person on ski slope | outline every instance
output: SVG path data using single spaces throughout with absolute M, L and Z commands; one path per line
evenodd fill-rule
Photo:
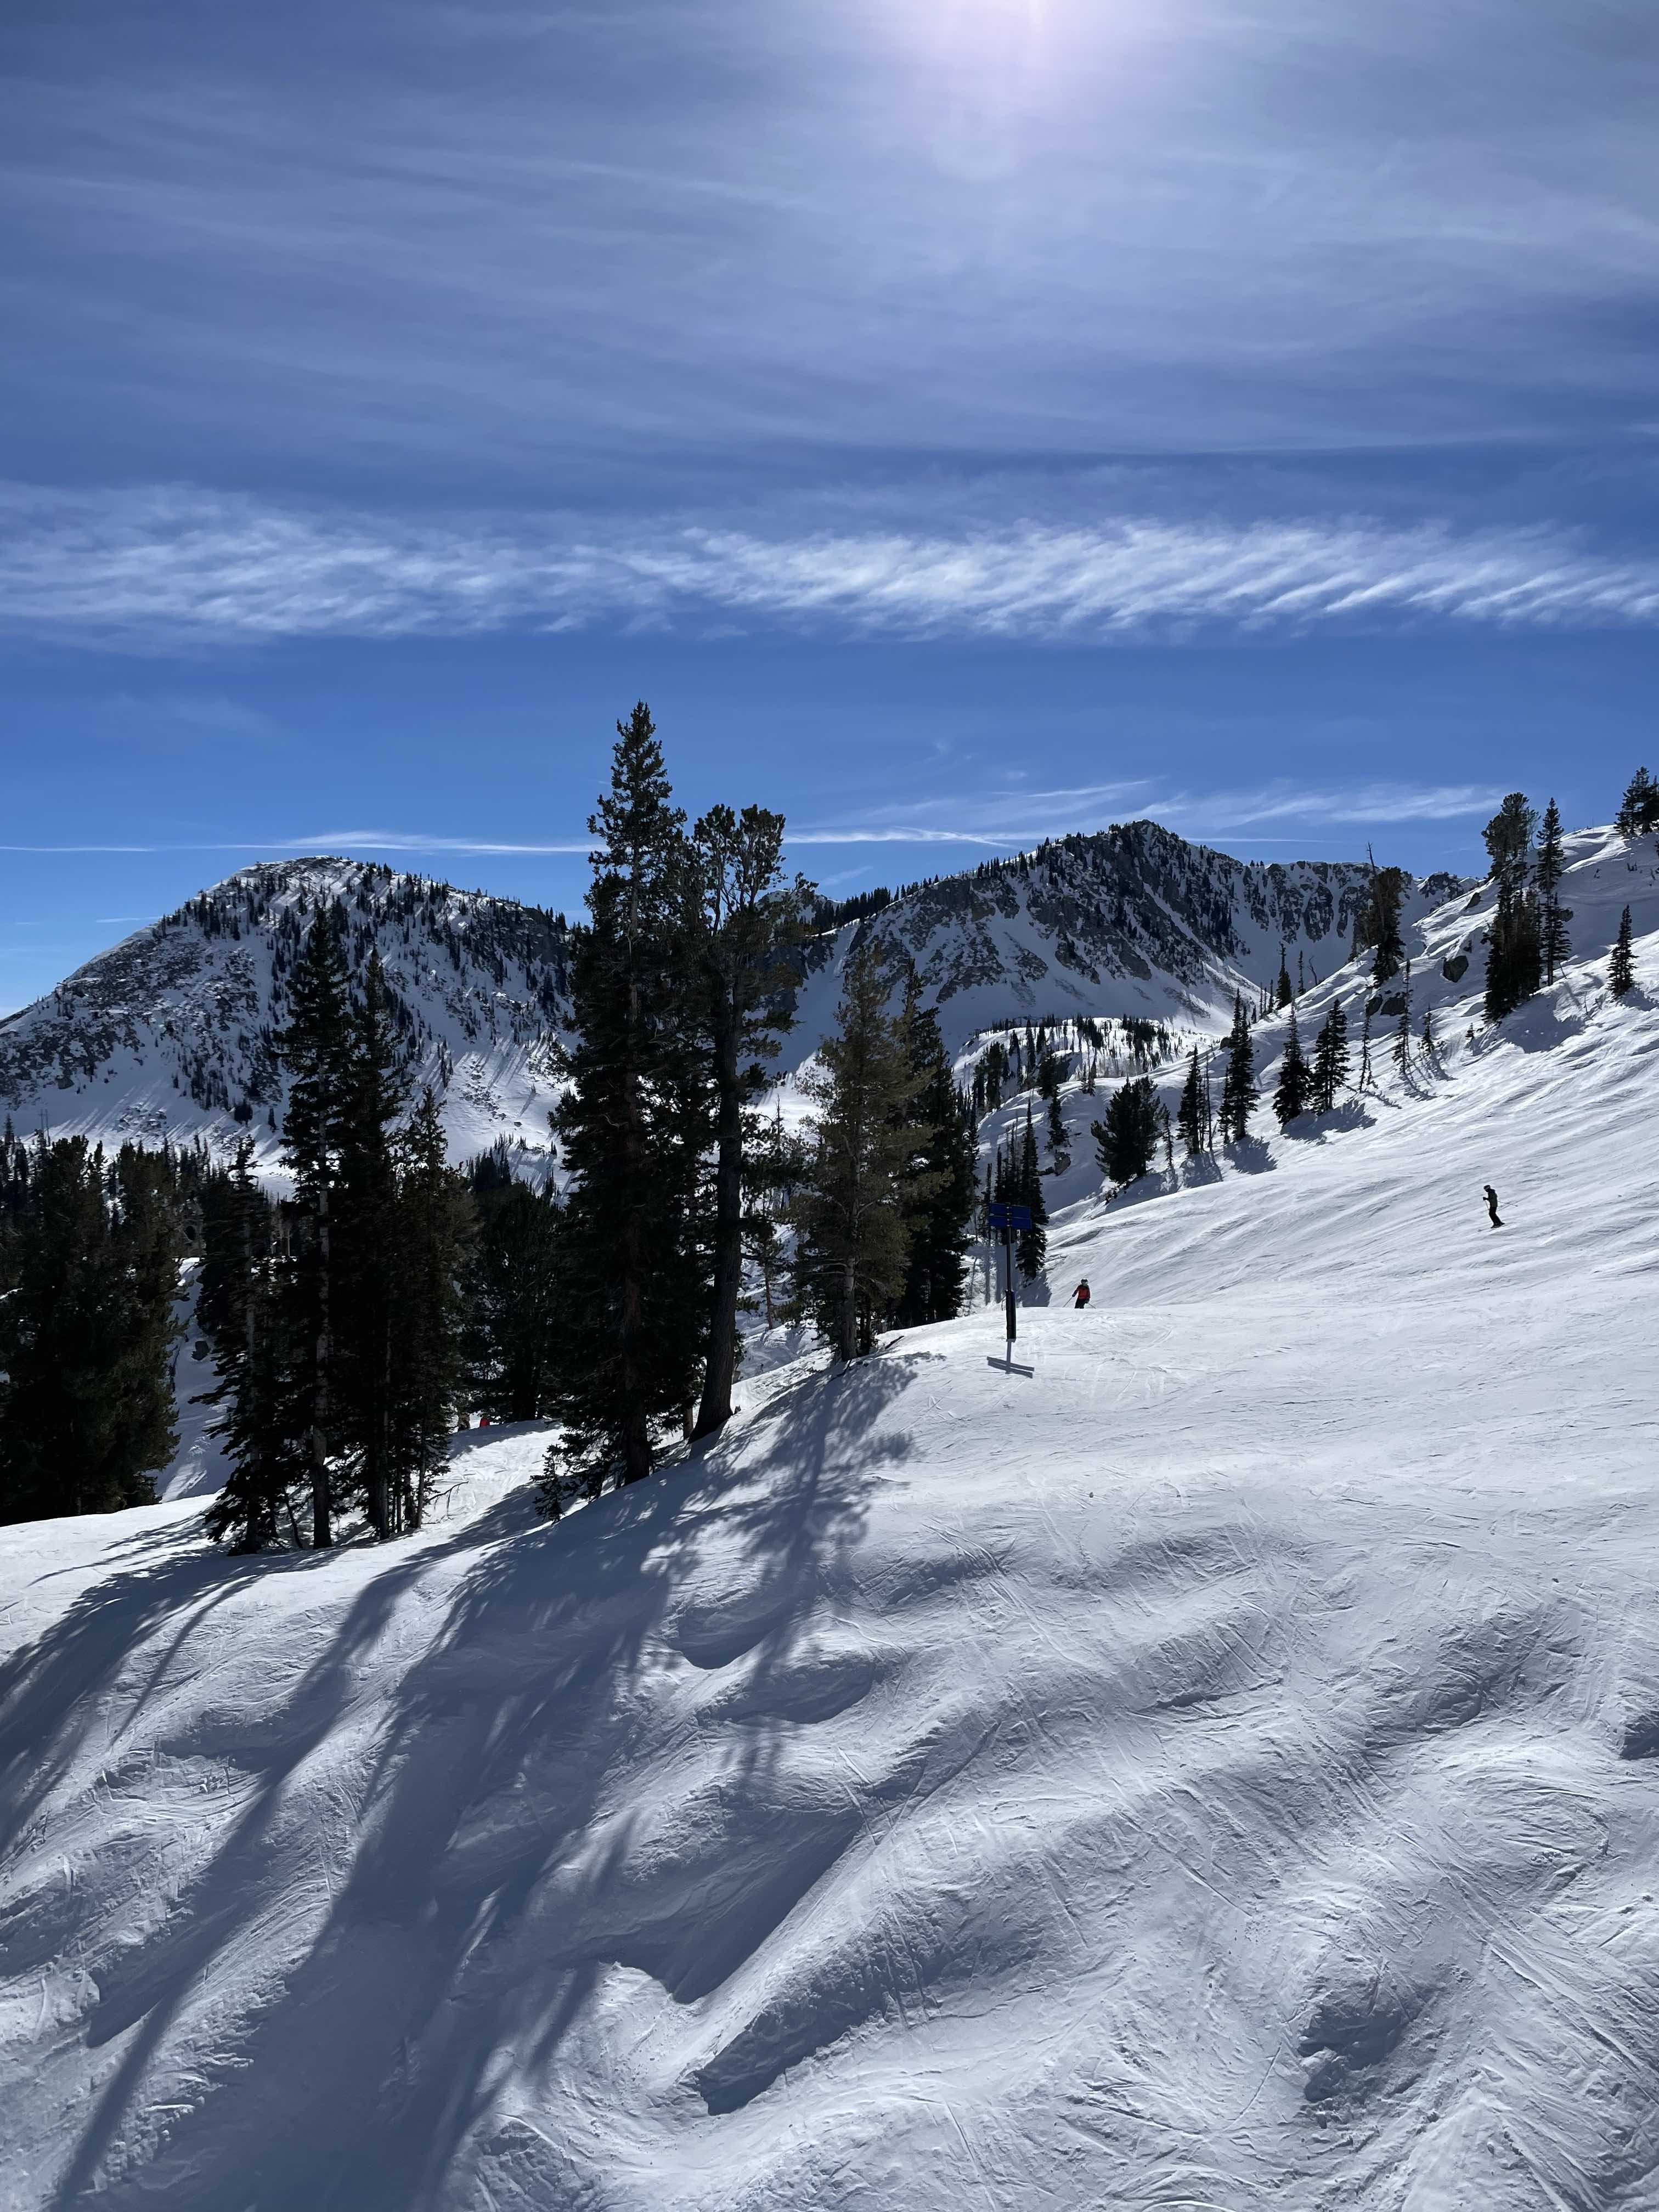
M 1080 1281 L 1073 1295 L 1074 1308 L 1079 1310 L 1087 1306 L 1091 1298 L 1091 1291 L 1088 1281 L 1086 1277 Z
M 1489 1184 L 1483 1188 L 1492 1228 L 1504 1226 L 1498 1211 L 1498 1200 L 1495 1188 Z

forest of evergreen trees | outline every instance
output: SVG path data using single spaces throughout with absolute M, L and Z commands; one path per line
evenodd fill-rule
M 793 958 L 824 911 L 813 886 L 784 871 L 781 816 L 716 805 L 692 826 L 673 804 L 656 734 L 643 704 L 618 729 L 611 785 L 589 826 L 596 844 L 586 921 L 569 933 L 574 1030 L 555 1130 L 564 1194 L 519 1181 L 504 1147 L 459 1170 L 447 1164 L 436 1097 L 410 1095 L 410 1048 L 373 951 L 355 962 L 348 916 L 336 905 L 315 912 L 289 974 L 287 1026 L 271 1041 L 287 1088 L 279 1138 L 292 1194 L 276 1200 L 255 1179 L 251 1139 L 232 1162 L 125 1147 L 112 1163 L 79 1139 L 0 1146 L 0 1520 L 143 1504 L 177 1443 L 171 1380 L 185 1328 L 180 1263 L 193 1259 L 194 1325 L 216 1377 L 208 1400 L 231 1473 L 207 1514 L 210 1534 L 234 1549 L 332 1545 L 349 1524 L 388 1538 L 422 1524 L 458 1420 L 550 1419 L 558 1427 L 540 1491 L 545 1510 L 648 1474 L 669 1443 L 714 1435 L 731 1415 L 746 1283 L 758 1278 L 768 1321 L 809 1320 L 843 1358 L 867 1351 L 878 1328 L 951 1318 L 961 1310 L 975 1195 L 975 1127 L 930 1012 L 859 943 L 847 963 L 837 1033 L 824 1047 L 809 1133 L 793 1136 L 757 1109 L 793 1003 Z
M 955 1318 L 969 1296 L 967 1255 L 995 1199 L 1030 1208 L 1014 1263 L 1028 1282 L 1042 1275 L 1047 1242 L 1043 1180 L 1071 1165 L 1061 1086 L 1118 1079 L 1092 1138 L 1108 1182 L 1131 1182 L 1153 1163 L 1246 1142 L 1260 1098 L 1253 1029 L 1269 1010 L 1289 1011 L 1271 1111 L 1282 1127 L 1372 1080 L 1372 1014 L 1396 1023 L 1391 1054 L 1403 1070 L 1436 1049 L 1430 1015 L 1414 1032 L 1401 918 L 1406 878 L 1375 866 L 1354 950 L 1370 956 L 1356 1075 L 1340 999 L 1304 1048 L 1288 965 L 1212 1050 L 1193 1047 L 1173 1118 L 1153 1080 L 1178 1048 L 1162 1024 L 1080 1018 L 1000 1026 L 962 1088 L 914 974 L 895 974 L 860 929 L 844 963 L 836 1025 L 805 1085 L 815 1114 L 803 1133 L 760 1109 L 809 936 L 880 912 L 884 892 L 832 906 L 783 865 L 783 819 L 763 808 L 715 806 L 692 825 L 677 806 L 644 704 L 618 727 L 610 787 L 598 805 L 586 918 L 568 933 L 574 1034 L 554 1124 L 563 1192 L 520 1180 L 506 1147 L 452 1168 L 434 1092 L 410 1093 L 411 1046 L 373 951 L 338 905 L 320 907 L 292 950 L 286 1024 L 269 1048 L 286 1082 L 280 1142 L 291 1194 L 274 1199 L 255 1178 L 251 1139 L 228 1165 L 207 1154 L 0 1135 L 0 1522 L 142 1504 L 177 1446 L 173 1375 L 188 1326 L 211 1362 L 210 1413 L 231 1474 L 207 1515 L 211 1537 L 236 1549 L 331 1545 L 349 1525 L 388 1538 L 422 1524 L 459 1419 L 550 1420 L 557 1425 L 539 1492 L 546 1511 L 649 1474 L 668 1446 L 715 1434 L 731 1416 L 744 1310 L 811 1325 L 842 1360 L 869 1352 L 880 1329 Z M 1494 1022 L 1551 981 L 1571 951 L 1559 811 L 1511 793 L 1490 822 L 1485 1011 Z M 1626 788 L 1617 825 L 1629 837 L 1659 830 L 1659 785 L 1641 769 Z M 982 1117 L 1023 1100 L 981 1180 L 976 1166 Z M 1607 969 L 1614 996 L 1635 988 L 1628 908 Z

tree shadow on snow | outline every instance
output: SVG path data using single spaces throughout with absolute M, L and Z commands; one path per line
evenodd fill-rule
M 1248 1137 L 1228 1143 L 1226 1149 L 1227 1156 L 1237 1171 L 1248 1174 L 1259 1174 L 1275 1171 L 1277 1164 L 1267 1144 L 1260 1139 Z
M 1297 1117 L 1285 1127 L 1282 1133 L 1288 1139 L 1301 1143 L 1321 1143 L 1332 1134 L 1374 1126 L 1376 1118 L 1364 1098 L 1353 1096 L 1326 1114 L 1306 1113 Z
M 908 1439 L 869 1432 L 927 1353 L 881 1356 L 788 1386 L 737 1436 L 550 1526 L 517 1530 L 514 1498 L 441 1545 L 389 1562 L 358 1596 L 275 1721 L 248 1731 L 235 1756 L 253 1786 L 214 1857 L 155 1934 L 102 1974 L 88 2039 L 127 2039 L 54 2199 L 61 2212 L 96 2191 L 109 2208 L 162 2198 L 179 2212 L 408 2212 L 448 2204 L 458 2160 L 499 2126 L 498 2093 L 507 2075 L 544 2079 L 604 1973 L 617 1964 L 650 1974 L 682 2002 L 707 1993 L 750 1956 L 848 1841 L 858 1819 L 841 1790 L 807 1816 L 770 1784 L 795 1726 L 834 1700 L 799 1654 L 836 1607 L 880 1467 L 903 1462 Z M 208 2084 L 146 2167 L 122 2174 L 120 2145 L 181 2011 L 239 1966 L 223 1955 L 295 1888 L 290 1790 L 352 1706 L 363 1667 L 403 1594 L 471 1548 L 479 1556 L 446 1593 L 443 1623 L 390 1695 L 368 1784 L 334 1836 L 304 1839 L 311 1885 L 331 1857 L 335 1894 L 308 1951 L 231 2031 L 216 2025 Z M 726 1792 L 699 1812 L 708 1836 L 700 1851 L 653 1850 L 608 1803 L 651 1722 L 650 1682 L 667 1671 L 727 1669 L 746 1662 L 730 1725 L 729 1774 L 753 1816 L 730 1828 Z M 100 1665 L 168 1611 L 159 1590 L 101 1624 Z M 586 2185 L 538 2134 L 548 2202 L 575 2202 Z M 221 1559 L 172 1583 L 173 1602 L 191 1602 L 236 1569 Z M 92 1686 L 97 1665 L 59 1671 L 67 1694 Z

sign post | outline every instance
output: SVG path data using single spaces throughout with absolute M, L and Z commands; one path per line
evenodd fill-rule
M 989 1224 L 993 1231 L 1002 1231 L 1005 1262 L 1006 1339 L 1011 1347 L 1017 1339 L 1017 1314 L 1013 1280 L 1013 1236 L 1015 1231 L 1027 1232 L 1033 1227 L 1030 1212 L 1027 1206 L 993 1200 L 989 1209 Z

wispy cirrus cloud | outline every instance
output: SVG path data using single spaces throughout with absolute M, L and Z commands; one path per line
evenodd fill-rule
M 134 644 L 561 631 L 604 624 L 689 631 L 806 630 L 854 636 L 1103 644 L 1146 636 L 1453 623 L 1518 629 L 1659 624 L 1659 562 L 1606 556 L 1575 533 L 1544 526 L 1460 531 L 1435 522 L 1408 528 L 1367 521 L 1265 520 L 1247 524 L 1116 515 L 1084 523 L 830 529 L 794 535 L 666 521 L 622 530 L 559 515 L 463 517 L 444 524 L 322 508 L 303 510 L 175 489 L 96 495 L 11 488 L 0 489 L 0 624 L 17 633 Z
M 885 808 L 837 823 L 791 829 L 791 842 L 799 845 L 932 844 L 1017 848 L 1071 833 L 1097 830 L 1133 816 L 1146 816 L 1193 836 L 1213 836 L 1273 825 L 1304 830 L 1462 820 L 1492 813 L 1503 794 L 1496 787 L 1372 782 L 1314 787 L 1280 779 L 1249 787 L 1205 792 L 1144 781 L 1031 790 L 1014 785 L 974 794 Z
M 902 803 L 841 820 L 790 824 L 787 842 L 795 848 L 930 846 L 1009 850 L 1143 815 L 1194 836 L 1274 825 L 1322 828 L 1467 819 L 1494 810 L 1501 795 L 1496 786 L 1371 783 L 1315 787 L 1279 780 L 1252 787 L 1203 793 L 1143 781 L 1033 789 L 1011 784 L 948 798 Z M 195 853 L 247 856 L 319 855 L 362 853 L 477 856 L 586 856 L 594 841 L 584 836 L 518 840 L 373 826 L 323 829 L 300 836 L 183 842 L 0 844 L 0 853 L 88 855 Z

